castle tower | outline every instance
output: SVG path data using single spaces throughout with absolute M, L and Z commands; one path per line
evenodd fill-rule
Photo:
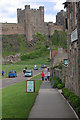
M 24 10 L 20 9 L 17 9 L 17 19 L 18 23 L 24 23 L 25 21 L 25 17 Z
M 25 8 L 25 32 L 27 33 L 25 33 L 28 41 L 31 41 L 32 39 L 32 30 L 31 17 L 30 5 L 26 5 Z
M 40 6 L 39 8 L 40 12 L 40 17 L 42 22 L 44 22 L 44 6 Z
M 20 19 L 21 9 L 17 9 L 17 22 L 20 23 L 21 23 Z

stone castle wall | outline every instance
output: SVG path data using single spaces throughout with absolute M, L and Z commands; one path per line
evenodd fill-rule
M 25 34 L 24 28 L 24 24 L 20 24 L 12 23 L 3 23 L 2 26 L 2 33 L 3 35 L 16 34 Z
M 37 31 L 38 32 L 42 34 L 49 35 L 51 36 L 52 34 L 53 36 L 54 30 L 58 30 L 62 31 L 64 28 L 64 26 L 62 25 L 54 25 L 54 23 L 52 22 L 46 23 L 48 22 L 44 22 L 44 6 L 40 6 L 39 9 L 35 10 L 37 9 L 30 9 L 30 5 L 26 5 L 24 10 L 20 9 L 17 9 L 17 19 L 18 23 L 17 24 L 15 23 L 3 23 L 2 26 L 2 33 L 3 35 L 16 34 L 25 34 L 28 41 L 31 41 L 33 39 L 33 35 L 35 35 Z
M 56 24 L 59 25 L 65 25 L 66 11 L 65 13 L 62 9 L 61 11 L 57 13 L 56 18 Z

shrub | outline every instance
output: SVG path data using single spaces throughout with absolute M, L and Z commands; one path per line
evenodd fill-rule
M 64 97 L 65 95 L 68 99 L 71 93 L 70 91 L 66 91 L 64 94 Z
M 69 97 L 70 101 L 73 102 L 76 97 L 77 96 L 73 93 L 71 93 Z
M 60 82 L 61 85 L 62 81 L 61 79 L 57 77 L 56 80 L 56 81 L 59 85 Z
M 76 107 L 80 106 L 80 98 L 76 95 L 73 93 L 71 93 L 69 97 L 70 101 L 72 104 L 72 106 Z
M 65 83 L 62 82 L 62 88 L 65 87 Z
M 63 87 L 62 84 L 58 84 L 57 87 L 59 89 L 61 89 Z
M 65 84 L 61 82 L 63 81 L 59 78 L 55 76 L 53 76 L 53 80 L 52 82 L 52 77 L 50 77 L 51 85 L 54 87 L 52 88 L 56 88 L 60 89 L 64 87 L 65 85 Z M 55 81 L 55 82 L 54 83 L 54 81 Z M 59 84 L 60 84 L 60 85 L 59 86 Z
M 76 111 L 80 113 L 80 106 L 76 108 Z
M 73 106 L 77 109 L 78 113 L 80 110 L 80 98 L 71 91 L 66 88 L 63 88 L 62 90 L 64 94 L 64 96 L 68 98 L 70 101 L 70 102 L 72 105 Z
M 72 107 L 73 106 L 77 108 L 79 105 L 80 107 L 80 100 L 76 95 L 75 99 L 73 98 L 74 99 L 72 103 Z
M 65 97 L 69 98 L 71 93 L 73 93 L 71 91 L 66 88 L 63 88 L 62 91 L 63 92 Z
M 53 88 L 57 88 L 57 84 L 53 82 L 52 86 Z

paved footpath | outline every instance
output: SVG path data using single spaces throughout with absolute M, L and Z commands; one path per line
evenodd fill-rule
M 36 99 L 34 106 L 33 106 L 29 115 L 29 118 L 76 118 L 76 116 L 66 101 L 58 91 L 57 89 L 53 89 L 51 86 L 50 82 L 44 81 L 46 82 L 43 82 L 40 88 L 39 93 L 39 94 Z

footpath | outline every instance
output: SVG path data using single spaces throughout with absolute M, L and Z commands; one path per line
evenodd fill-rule
M 70 106 L 69 106 L 67 102 L 58 91 L 57 89 L 53 89 L 51 86 L 50 82 L 46 81 L 44 81 L 41 86 L 39 92 L 39 93 L 34 104 L 34 106 L 33 106 L 29 115 L 29 118 L 74 118 L 75 120 L 76 116 L 75 113 L 73 111 Z

